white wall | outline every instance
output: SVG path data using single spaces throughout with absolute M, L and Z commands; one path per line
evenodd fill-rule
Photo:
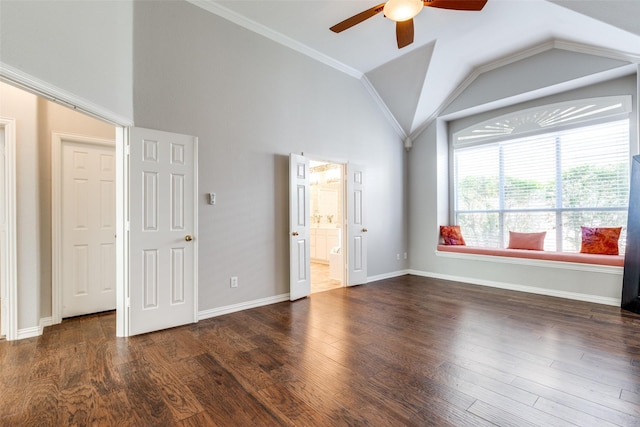
M 6 65 L 30 76 L 54 86 L 105 111 L 129 120 L 133 117 L 132 84 L 132 0 L 106 0 L 78 1 L 58 0 L 1 0 L 0 5 L 0 65 Z
M 303 152 L 317 159 L 357 162 L 366 165 L 367 212 L 369 277 L 404 270 L 405 261 L 396 261 L 396 253 L 405 252 L 404 168 L 406 156 L 400 139 L 371 99 L 361 82 L 194 6 L 180 2 L 136 2 L 134 6 L 134 97 L 136 126 L 196 135 L 199 139 L 199 298 L 201 311 L 289 293 L 288 206 L 288 154 Z M 206 192 L 217 192 L 217 205 L 206 205 Z M 239 276 L 239 288 L 230 289 L 229 277 Z
M 637 99 L 638 91 L 635 74 L 518 104 L 456 120 L 449 126 L 443 122 L 431 124 L 415 142 L 409 157 L 409 227 L 411 231 L 410 248 L 412 255 L 410 269 L 416 273 L 436 277 L 456 279 L 481 284 L 491 284 L 516 288 L 535 288 L 542 293 L 578 296 L 595 301 L 614 302 L 621 297 L 622 275 L 598 272 L 570 270 L 535 266 L 528 266 L 435 256 L 435 251 L 439 237 L 439 225 L 449 223 L 448 190 L 448 148 L 446 139 L 447 129 L 454 131 L 495 116 L 499 116 L 508 112 L 565 100 L 623 94 L 633 95 L 633 109 L 630 132 L 637 149 L 638 140 L 637 117 Z M 530 58 L 524 62 L 531 64 L 544 57 L 544 70 L 558 73 L 552 78 L 546 76 L 536 77 L 542 68 L 529 68 L 518 63 L 509 65 L 510 73 L 506 74 L 502 68 L 482 76 L 447 109 L 447 113 L 454 115 L 458 109 L 472 109 L 496 101 L 496 92 L 507 98 L 515 97 L 531 90 L 543 89 L 546 83 L 570 82 L 572 78 L 582 77 L 585 63 L 591 58 L 587 55 L 579 58 L 573 53 L 567 52 L 566 59 L 560 51 L 543 54 L 541 58 Z M 600 72 L 608 67 L 602 59 L 594 57 L 594 63 L 589 69 Z M 569 58 L 579 70 L 573 70 L 568 64 Z

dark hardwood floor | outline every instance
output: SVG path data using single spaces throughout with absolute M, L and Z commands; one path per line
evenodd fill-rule
M 125 339 L 115 337 L 115 317 L 112 313 L 73 319 L 46 329 L 42 337 L 12 342 L 0 342 L 0 426 L 101 426 L 259 426 L 284 425 L 311 426 L 369 425 L 480 426 L 629 426 L 640 425 L 640 316 L 611 307 L 411 276 L 406 276 L 352 288 L 342 288 L 317 294 L 293 303 L 281 303 L 206 320 L 192 325 Z

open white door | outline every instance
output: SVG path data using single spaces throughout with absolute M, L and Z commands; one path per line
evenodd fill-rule
M 289 182 L 290 186 L 289 192 L 290 248 L 290 300 L 299 299 L 310 295 L 310 260 L 309 256 L 310 250 L 310 228 L 309 169 L 309 160 L 302 155 L 290 154 Z
M 129 252 L 129 336 L 177 326 L 197 321 L 197 208 L 196 204 L 197 184 L 197 138 L 190 136 L 139 128 L 131 128 L 129 137 L 130 147 L 129 177 L 130 183 L 129 211 L 130 215 Z
M 347 285 L 352 286 L 367 283 L 367 243 L 366 234 L 368 230 L 365 226 L 364 219 L 364 167 L 350 163 L 347 166 L 347 193 L 348 237 L 347 241 L 348 261 L 348 278 Z

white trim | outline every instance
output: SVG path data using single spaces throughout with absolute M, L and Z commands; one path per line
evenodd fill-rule
M 18 295 L 17 280 L 17 252 L 16 179 L 16 119 L 0 117 L 0 128 L 4 129 L 5 154 L 4 177 L 5 188 L 0 189 L 5 199 L 3 215 L 6 219 L 6 238 L 5 247 L 0 248 L 0 253 L 3 258 L 2 263 L 5 267 L 4 271 L 0 272 L 0 290 L 2 294 L 3 305 L 1 322 L 6 341 L 19 339 L 18 322 L 18 304 L 17 299 Z
M 50 315 L 49 317 L 45 317 L 40 319 L 39 324 L 39 328 L 42 330 L 46 327 L 54 325 L 53 319 Z
M 245 302 L 201 311 L 198 314 L 198 320 L 202 320 L 222 315 L 259 307 L 273 304 L 288 301 L 290 297 L 289 293 L 264 298 Z
M 129 286 L 129 231 L 128 227 L 129 193 L 129 128 L 121 127 L 116 127 L 116 251 L 116 337 L 126 337 L 128 332 L 129 318 L 128 290 Z
M 500 256 L 442 251 L 435 250 L 436 256 L 455 259 L 500 263 L 511 264 L 549 268 L 563 269 L 618 275 L 623 276 L 623 267 L 562 261 L 556 261 L 526 258 L 521 258 L 504 256 Z
M 51 204 L 52 226 L 52 321 L 56 324 L 62 321 L 63 304 L 62 297 L 63 292 L 61 263 L 63 251 L 62 243 L 62 150 L 64 142 L 68 142 L 113 147 L 115 155 L 115 141 L 111 140 L 65 133 L 52 132 L 51 141 Z
M 408 138 L 407 134 L 388 107 L 366 75 L 363 75 L 360 80 L 370 95 L 373 99 L 375 104 L 378 106 L 394 129 L 403 140 L 404 141 Z
M 193 278 L 194 296 L 194 306 L 193 310 L 194 314 L 194 323 L 197 323 L 199 318 L 198 307 L 199 309 L 198 296 L 199 281 L 198 278 L 198 251 L 199 245 L 198 222 L 198 199 L 199 195 L 198 190 L 198 137 L 193 137 L 194 141 L 193 148 L 193 184 L 194 190 L 193 219 L 193 236 L 195 237 L 193 241 L 194 247 L 194 254 L 193 252 L 194 260 Z
M 551 40 L 502 58 L 475 68 L 463 81 L 434 111 L 430 116 L 409 135 L 414 141 L 426 130 L 433 121 L 440 117 L 443 111 L 475 81 L 482 74 L 553 49 L 559 49 L 636 63 L 640 60 L 640 56 L 609 49 L 559 40 Z M 624 66 L 583 77 L 507 98 L 502 99 L 465 110 L 445 115 L 448 120 L 475 114 L 492 109 L 499 108 L 582 87 L 633 73 L 637 68 L 633 63 Z
M 18 330 L 17 337 L 16 339 L 20 340 L 23 339 L 36 337 L 42 335 L 43 329 L 42 327 L 38 326 L 34 326 L 32 327 L 24 328 Z
M 400 271 L 391 272 L 367 277 L 367 283 L 365 284 L 369 284 L 372 282 L 388 279 L 402 276 L 410 274 L 409 270 L 398 270 Z
M 0 61 L 0 80 L 49 100 L 98 119 L 117 126 L 133 126 L 133 120 L 99 106 L 72 93 L 41 80 L 22 71 Z
M 626 61 L 634 63 L 640 63 L 640 55 L 635 53 L 620 51 L 608 48 L 580 43 L 566 40 L 554 40 L 553 42 L 555 48 L 564 50 L 607 58 L 622 61 Z
M 465 284 L 477 285 L 528 293 L 556 297 L 593 303 L 620 307 L 621 299 L 594 295 L 571 292 L 521 285 L 502 282 L 483 280 L 467 277 L 449 275 L 423 271 L 414 270 L 410 270 L 409 274 L 419 276 L 458 282 Z
M 454 149 L 467 147 L 538 135 L 552 132 L 556 132 L 581 126 L 588 126 L 596 122 L 600 123 L 606 120 L 615 120 L 628 117 L 632 110 L 632 95 L 613 95 L 569 100 L 527 108 L 522 110 L 514 111 L 473 124 L 454 133 L 452 139 L 452 145 Z M 572 115 L 570 111 L 563 115 L 562 120 L 553 120 L 547 115 L 542 115 L 550 110 L 569 110 L 572 106 L 580 112 Z M 526 120 L 538 123 L 539 128 L 522 130 L 510 123 L 519 123 Z M 494 130 L 497 125 L 503 133 Z
M 260 35 L 312 58 L 335 69 L 358 79 L 362 77 L 363 73 L 316 50 L 310 47 L 261 24 L 254 21 L 236 12 L 231 10 L 212 0 L 186 0 L 190 3 Z
M 25 328 L 18 330 L 16 339 L 23 339 L 37 337 L 43 334 L 44 328 L 50 326 L 54 324 L 52 317 L 40 318 L 38 326 L 31 327 Z

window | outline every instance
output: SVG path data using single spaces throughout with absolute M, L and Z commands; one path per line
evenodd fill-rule
M 607 97 L 533 109 L 492 120 L 464 130 L 454 135 L 453 156 L 453 185 L 455 222 L 460 225 L 467 244 L 473 246 L 504 247 L 508 245 L 509 231 L 524 232 L 546 231 L 545 250 L 575 252 L 580 250 L 581 226 L 599 227 L 626 227 L 629 186 L 630 148 L 628 115 L 621 117 L 619 110 L 629 108 L 625 105 L 626 97 Z M 620 252 L 624 253 L 625 229 L 620 239 Z

